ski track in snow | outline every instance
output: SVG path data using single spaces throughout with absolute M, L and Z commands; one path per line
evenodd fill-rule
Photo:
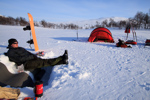
M 59 30 L 43 28 L 39 28 L 35 27 L 37 39 L 39 46 L 40 50 L 45 50 L 45 56 L 41 58 L 47 58 L 56 57 L 63 54 L 65 49 L 67 49 L 69 54 L 69 65 L 61 65 L 55 66 L 53 70 L 49 81 L 49 85 L 44 87 L 44 92 L 43 97 L 39 98 L 39 100 L 140 100 L 144 99 L 145 100 L 149 100 L 150 96 L 150 47 L 144 47 L 145 40 L 148 38 L 150 39 L 150 31 L 144 30 L 137 30 L 138 44 L 131 47 L 133 48 L 119 48 L 115 47 L 115 43 L 92 43 L 86 42 L 92 30 L 78 30 L 79 34 L 79 40 L 75 41 L 76 39 L 76 30 Z M 9 67 L 9 71 L 16 72 L 16 70 L 14 67 L 14 63 L 9 62 L 8 58 L 2 54 L 7 51 L 6 46 L 7 48 L 8 42 L 7 44 L 8 39 L 13 37 L 17 39 L 22 47 L 24 47 L 31 52 L 35 53 L 33 49 L 30 49 L 28 44 L 25 43 L 29 38 L 29 31 L 23 31 L 22 28 L 24 27 L 16 26 L 4 26 L 0 25 L 0 31 L 1 29 L 0 35 L 1 39 L 0 40 L 0 61 Z M 125 40 L 126 36 L 123 30 L 110 29 L 111 32 L 116 43 L 119 38 Z M 22 97 L 29 96 L 34 96 L 33 88 L 21 88 L 21 94 L 19 98 L 21 100 Z M 128 39 L 132 39 L 132 35 L 130 34 Z

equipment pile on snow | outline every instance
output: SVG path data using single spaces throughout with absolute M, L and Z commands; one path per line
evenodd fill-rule
M 145 46 L 150 46 L 150 39 L 146 39 L 145 44 Z
M 131 46 L 126 45 L 126 44 L 123 40 L 119 39 L 118 41 L 120 42 L 116 43 L 117 48 L 118 47 L 127 48 L 127 47 L 131 48 Z

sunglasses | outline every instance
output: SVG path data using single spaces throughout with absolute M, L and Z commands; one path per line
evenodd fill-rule
M 17 43 L 12 43 L 15 44 L 19 44 Z

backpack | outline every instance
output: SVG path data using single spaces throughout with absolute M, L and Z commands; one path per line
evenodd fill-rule
M 131 48 L 131 46 L 126 45 L 126 44 L 123 40 L 119 39 L 118 40 L 119 42 L 115 45 L 118 47 L 126 48 L 129 47 Z

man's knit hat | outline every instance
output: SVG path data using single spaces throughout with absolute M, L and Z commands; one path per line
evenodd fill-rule
M 18 42 L 16 39 L 12 38 L 8 40 L 9 45 L 7 46 L 10 47 L 14 42 Z

